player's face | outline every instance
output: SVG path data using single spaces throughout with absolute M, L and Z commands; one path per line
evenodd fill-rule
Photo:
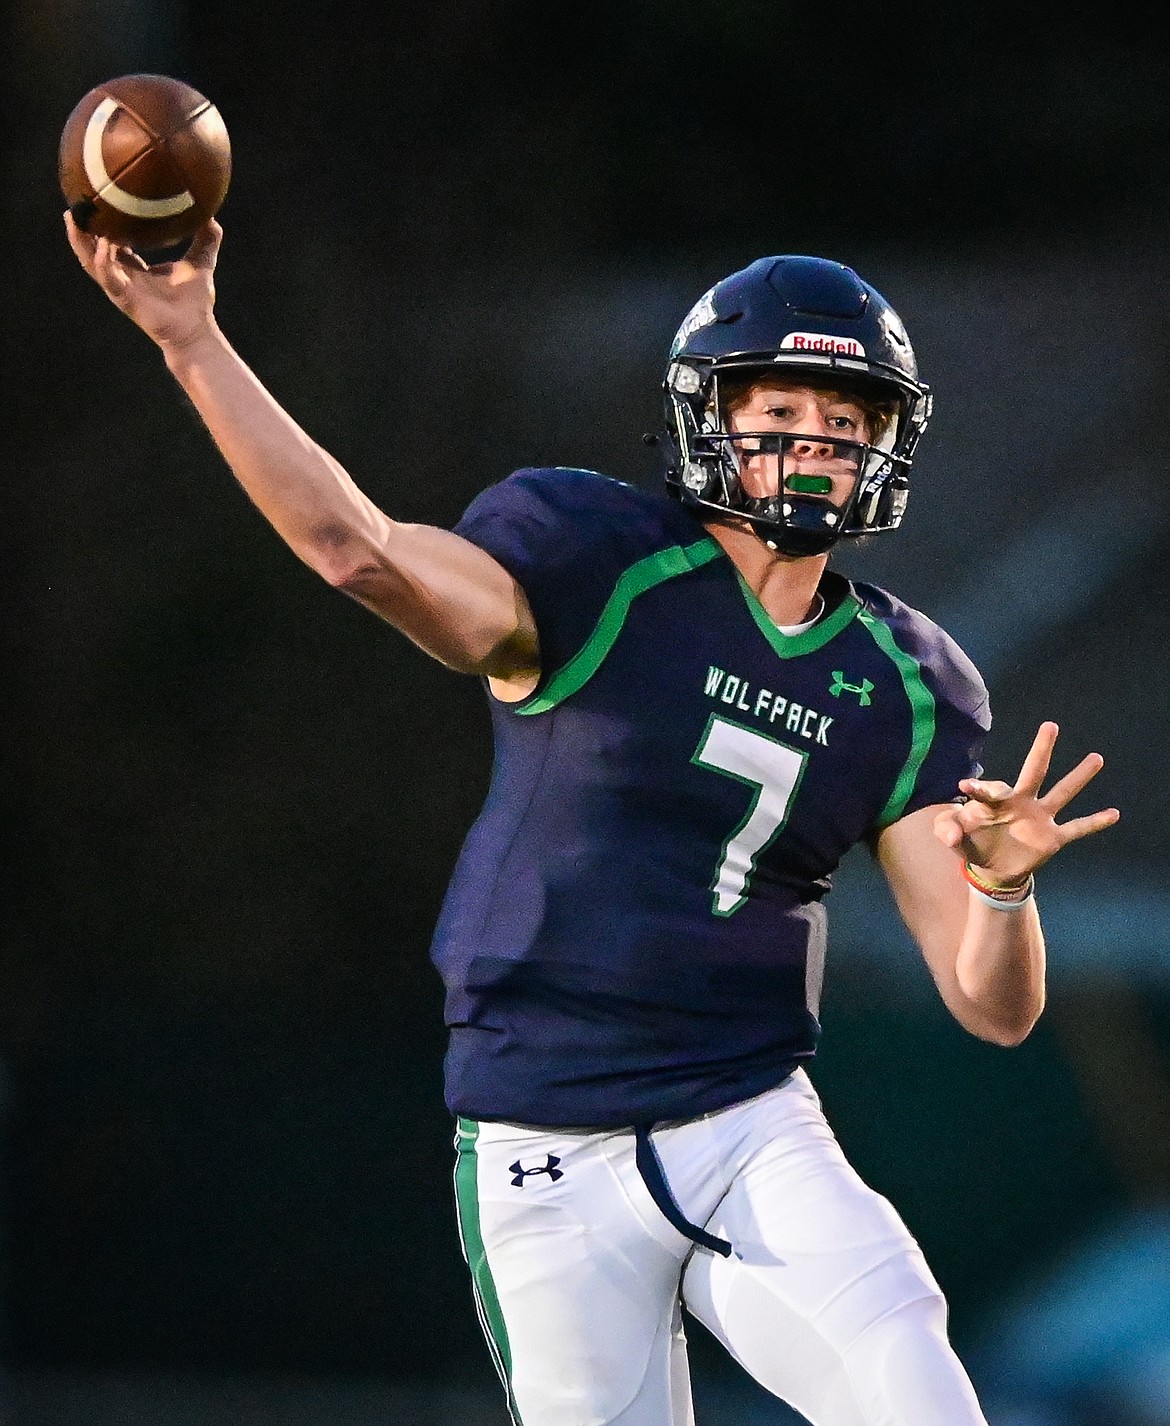
M 760 433 L 783 432 L 795 438 L 782 443 L 779 452 L 760 453 L 760 442 L 749 439 L 736 444 L 744 493 L 753 499 L 778 495 L 782 488 L 788 492 L 818 495 L 841 507 L 852 492 L 859 473 L 857 451 L 833 444 L 834 440 L 865 442 L 872 438 L 866 408 L 848 394 L 772 378 L 755 384 L 733 401 L 726 412 L 727 431 Z

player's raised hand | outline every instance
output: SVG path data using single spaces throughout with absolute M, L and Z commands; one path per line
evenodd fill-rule
M 70 244 L 83 269 L 97 282 L 109 299 L 162 348 L 183 347 L 214 325 L 214 270 L 222 235 L 222 227 L 212 219 L 197 233 L 184 256 L 175 261 L 149 266 L 132 248 L 113 245 L 106 238 L 94 238 L 79 229 L 68 211 L 64 219 Z
M 993 885 L 1018 886 L 1066 844 L 1114 825 L 1121 813 L 1113 807 L 1057 824 L 1056 816 L 1096 776 L 1105 762 L 1099 753 L 1091 753 L 1042 795 L 1041 791 L 1059 730 L 1054 722 L 1044 722 L 1040 728 L 1014 785 L 982 779 L 963 779 L 958 788 L 970 800 L 940 812 L 934 823 L 935 835 L 984 874 Z

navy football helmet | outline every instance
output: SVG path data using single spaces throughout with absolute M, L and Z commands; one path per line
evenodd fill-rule
M 717 283 L 691 309 L 673 341 L 663 390 L 668 442 L 667 487 L 687 505 L 744 518 L 771 548 L 795 556 L 823 553 L 839 538 L 890 531 L 900 525 L 908 498 L 908 477 L 915 448 L 930 415 L 930 390 L 919 381 L 915 357 L 902 322 L 886 300 L 849 267 L 809 255 L 764 257 Z M 764 453 L 783 459 L 795 438 L 776 432 L 729 432 L 720 383 L 770 375 L 835 389 L 878 403 L 892 414 L 870 443 L 832 439 L 834 457 L 857 472 L 848 500 L 835 504 L 824 496 L 828 483 L 814 478 L 789 478 L 776 496 L 751 499 L 740 484 L 740 456 Z

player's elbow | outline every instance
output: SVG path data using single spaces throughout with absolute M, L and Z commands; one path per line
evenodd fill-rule
M 1043 984 L 992 993 L 985 986 L 981 992 L 970 990 L 958 982 L 940 986 L 943 1000 L 954 1019 L 969 1033 L 980 1040 L 1004 1048 L 1016 1048 L 1025 1041 L 1038 1021 L 1044 1008 L 1045 994 Z
M 332 587 L 372 607 L 384 617 L 394 622 L 393 613 L 400 607 L 408 604 L 412 593 L 409 582 L 387 557 L 385 551 L 363 531 L 339 523 L 315 528 L 311 536 L 297 552 L 300 558 Z
M 327 552 L 313 561 L 313 568 L 334 588 L 360 600 L 364 595 L 368 597 L 374 583 L 384 586 L 386 582 L 386 571 L 381 565 L 369 559 L 362 559 L 359 552 L 346 552 L 345 556 L 330 556 Z
M 1023 1044 L 1037 1023 L 1043 1010 L 1043 1001 L 1034 1006 L 994 1017 L 981 1017 L 978 1023 L 967 1027 L 981 1039 L 1002 1048 L 1016 1048 Z
M 351 528 L 338 522 L 315 525 L 301 540 L 290 540 L 295 552 L 301 560 L 333 587 L 348 593 L 367 580 L 378 568 L 367 542 L 360 539 Z
M 1011 1049 L 1020 1047 L 1031 1032 L 1032 1025 L 1020 1028 L 996 1027 L 990 1030 L 984 1029 L 978 1032 L 978 1037 L 1001 1048 Z

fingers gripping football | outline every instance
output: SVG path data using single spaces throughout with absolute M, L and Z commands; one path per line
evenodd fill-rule
M 130 247 L 116 245 L 101 237 L 94 237 L 80 230 L 69 213 L 64 214 L 68 240 L 80 264 L 112 302 L 161 347 L 183 346 L 211 325 L 215 298 L 214 271 L 222 235 L 221 226 L 213 220 L 198 231 L 186 253 L 180 259 L 151 266 Z
M 1013 885 L 1023 881 L 1062 847 L 1114 824 L 1121 814 L 1113 807 L 1058 824 L 1056 817 L 1100 771 L 1104 761 L 1100 754 L 1091 753 L 1042 795 L 1041 788 L 1048 771 L 1059 730 L 1054 722 L 1042 724 L 1013 785 L 999 780 L 963 779 L 958 788 L 969 800 L 939 813 L 934 825 L 935 835 L 996 884 Z

